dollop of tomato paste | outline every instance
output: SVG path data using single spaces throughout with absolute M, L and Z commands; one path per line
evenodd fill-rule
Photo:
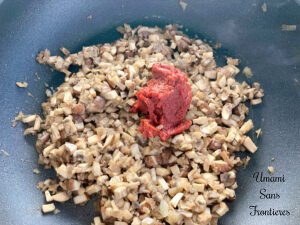
M 140 89 L 136 94 L 137 99 L 132 109 L 132 112 L 142 112 L 147 117 L 140 120 L 140 130 L 145 138 L 159 136 L 162 141 L 166 141 L 171 136 L 182 132 L 190 127 L 192 123 L 191 121 L 185 119 L 186 114 L 191 102 L 192 96 L 192 92 L 186 74 L 173 66 L 157 63 L 152 66 L 152 79 L 148 81 L 146 86 Z

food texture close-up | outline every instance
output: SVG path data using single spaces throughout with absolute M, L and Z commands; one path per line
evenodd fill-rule
M 0 5 L 0 65 L 1 85 L 0 176 L 0 224 L 7 225 L 175 225 L 297 225 L 300 220 L 300 179 L 297 171 L 300 164 L 300 42 L 300 1 L 218 0 L 172 0 L 135 1 L 131 0 L 41 1 L 1 0 Z

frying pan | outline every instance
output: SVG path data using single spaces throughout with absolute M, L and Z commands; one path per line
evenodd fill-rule
M 210 43 L 222 42 L 222 48 L 215 52 L 219 64 L 224 63 L 224 56 L 233 56 L 241 59 L 241 67 L 248 66 L 252 68 L 254 74 L 253 79 L 239 78 L 248 82 L 257 81 L 261 83 L 266 93 L 263 104 L 250 110 L 257 129 L 262 127 L 263 135 L 256 141 L 259 148 L 246 169 L 240 168 L 238 174 L 238 186 L 236 200 L 229 205 L 230 212 L 220 220 L 220 225 L 282 225 L 300 225 L 300 181 L 299 177 L 300 155 L 300 36 L 300 1 L 266 0 L 268 12 L 262 12 L 261 7 L 264 1 L 256 0 L 241 1 L 237 0 L 186 0 L 187 6 L 184 11 L 177 0 L 113 0 L 0 0 L 0 116 L 1 120 L 0 139 L 0 149 L 10 153 L 7 157 L 1 150 L 0 161 L 0 225 L 82 225 L 89 224 L 97 213 L 92 202 L 83 207 L 69 203 L 56 206 L 61 210 L 60 214 L 43 216 L 39 210 L 44 201 L 42 194 L 36 187 L 37 182 L 53 176 L 52 171 L 42 171 L 41 175 L 32 174 L 32 169 L 37 168 L 37 155 L 34 149 L 34 138 L 23 138 L 23 128 L 20 123 L 16 128 L 11 128 L 11 119 L 20 111 L 27 113 L 41 112 L 40 104 L 46 99 L 44 81 L 56 88 L 63 80 L 63 75 L 35 63 L 35 56 L 41 49 L 48 48 L 55 54 L 62 45 L 74 52 L 80 50 L 80 46 L 112 41 L 120 37 L 115 28 L 123 23 L 161 26 L 171 23 L 177 23 L 184 26 L 184 31 L 192 36 L 196 34 Z M 252 175 L 256 172 L 263 172 L 266 176 L 268 165 L 274 166 L 276 172 L 273 176 L 285 176 L 285 182 L 281 183 L 256 182 Z M 249 206 L 256 205 L 261 209 L 275 208 L 290 211 L 290 216 L 251 216 Z M 279 193 L 280 199 L 263 199 L 259 191 L 264 188 L 270 193 Z M 284 33 L 281 29 L 282 24 L 298 24 L 298 30 Z M 30 84 L 26 90 L 15 87 L 16 81 L 26 81 Z M 28 92 L 33 95 L 28 97 Z

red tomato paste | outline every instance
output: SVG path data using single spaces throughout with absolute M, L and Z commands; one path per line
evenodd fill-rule
M 192 94 L 190 85 L 188 84 L 188 80 L 186 74 L 180 71 L 180 70 L 173 66 L 162 64 L 154 64 L 152 67 L 152 79 L 148 81 L 147 85 L 138 91 L 136 95 L 137 99 L 132 109 L 133 113 L 139 111 L 146 115 L 146 118 L 140 120 L 140 130 L 145 138 L 159 136 L 164 142 L 173 135 L 178 134 L 189 128 L 193 122 L 184 119 L 191 102 Z

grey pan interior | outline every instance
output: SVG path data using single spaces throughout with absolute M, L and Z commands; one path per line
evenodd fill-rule
M 80 225 L 89 224 L 95 214 L 92 202 L 83 207 L 75 207 L 70 203 L 57 206 L 62 210 L 61 214 L 42 216 L 39 209 L 43 201 L 43 196 L 35 187 L 37 182 L 51 175 L 52 172 L 38 176 L 32 173 L 32 169 L 37 167 L 37 155 L 33 146 L 33 139 L 22 137 L 22 125 L 12 128 L 10 121 L 20 109 L 27 113 L 40 112 L 40 103 L 45 100 L 44 89 L 44 81 L 55 87 L 63 81 L 63 76 L 37 64 L 34 58 L 38 51 L 44 48 L 49 48 L 55 53 L 59 47 L 64 46 L 74 51 L 79 50 L 81 46 L 101 42 L 109 42 L 119 37 L 114 28 L 122 23 L 156 25 L 179 23 L 188 28 L 190 34 L 197 34 L 201 37 L 213 42 L 220 41 L 223 47 L 216 53 L 221 63 L 224 55 L 234 56 L 242 59 L 242 66 L 248 65 L 253 69 L 254 75 L 253 79 L 262 83 L 266 94 L 264 104 L 252 110 L 251 114 L 257 127 L 261 127 L 264 133 L 258 141 L 259 151 L 253 157 L 247 169 L 239 169 L 237 199 L 230 206 L 230 212 L 220 221 L 220 225 L 268 225 L 296 225 L 300 223 L 300 181 L 299 177 L 300 155 L 300 38 L 300 31 L 288 32 L 281 32 L 281 24 L 297 24 L 300 29 L 300 1 L 266 0 L 269 9 L 265 14 L 261 10 L 262 0 L 225 0 L 187 0 L 188 5 L 184 13 L 177 0 L 113 0 L 0 0 L 0 120 L 0 147 L 9 153 L 8 158 L 0 154 L 0 225 Z M 253 173 L 262 171 L 266 174 L 267 165 L 273 165 L 276 169 L 276 176 L 285 176 L 286 183 L 257 183 L 252 177 Z M 275 208 L 289 210 L 291 216 L 251 216 L 249 206 L 256 205 L 261 209 Z M 281 199 L 260 199 L 259 190 L 265 187 L 269 193 L 279 193 Z M 18 89 L 14 82 L 27 80 L 30 87 L 26 90 Z M 27 96 L 27 91 L 31 92 L 34 97 Z M 40 80 L 33 74 L 37 72 L 40 76 Z M 86 19 L 91 14 L 93 19 Z M 270 161 L 273 156 L 275 161 Z

